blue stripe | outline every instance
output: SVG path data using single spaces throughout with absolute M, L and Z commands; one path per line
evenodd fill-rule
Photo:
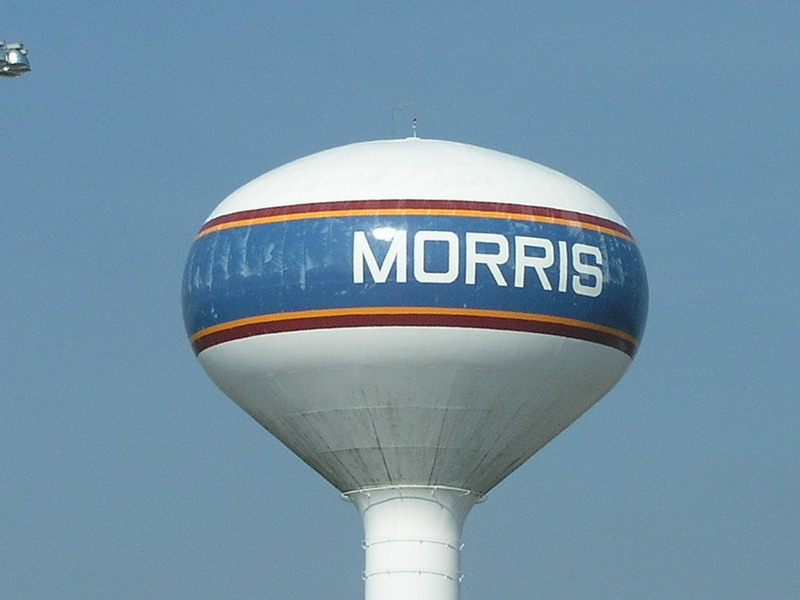
M 189 335 L 211 326 L 257 315 L 320 309 L 380 306 L 416 306 L 477 308 L 543 314 L 581 320 L 618 329 L 638 339 L 642 336 L 647 308 L 647 282 L 643 263 L 636 244 L 618 236 L 579 227 L 520 220 L 438 215 L 406 216 L 351 216 L 301 219 L 225 229 L 197 238 L 189 254 L 183 281 L 184 320 Z M 575 276 L 586 286 L 594 285 L 593 277 L 577 273 L 570 257 L 567 292 L 557 291 L 560 274 L 558 261 L 545 271 L 553 289 L 544 290 L 533 268 L 526 269 L 524 288 L 514 287 L 514 235 L 551 239 L 557 253 L 559 241 L 598 247 L 603 255 L 603 290 L 599 296 L 591 297 L 574 292 L 572 281 Z M 451 231 L 458 235 L 460 263 L 458 278 L 450 284 L 420 283 L 414 279 L 413 256 L 413 235 L 422 230 Z M 377 228 L 391 228 L 407 231 L 407 283 L 398 283 L 394 269 L 386 283 L 375 283 L 367 267 L 364 283 L 354 283 L 353 270 L 354 232 L 363 230 L 380 265 L 390 243 L 377 239 L 370 233 Z M 499 268 L 508 285 L 499 286 L 486 265 L 477 264 L 475 285 L 465 282 L 466 232 L 502 234 L 509 240 L 510 260 Z M 425 268 L 429 272 L 447 271 L 447 245 L 442 242 L 427 243 Z M 493 252 L 496 248 L 488 244 L 478 252 Z

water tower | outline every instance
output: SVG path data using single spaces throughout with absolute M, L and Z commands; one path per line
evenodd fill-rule
M 456 600 L 459 595 L 461 532 L 464 519 L 474 503 L 595 403 L 621 378 L 637 351 L 646 318 L 647 288 L 644 266 L 635 241 L 617 213 L 597 194 L 562 174 L 528 160 L 461 143 L 413 138 L 352 144 L 311 155 L 266 173 L 228 196 L 208 217 L 191 248 L 182 285 L 185 326 L 199 361 L 217 386 L 356 505 L 365 522 L 366 600 Z

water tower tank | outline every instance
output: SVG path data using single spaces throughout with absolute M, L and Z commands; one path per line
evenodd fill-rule
M 619 380 L 637 352 L 646 317 L 647 283 L 639 250 L 622 220 L 602 198 L 573 179 L 530 161 L 467 144 L 414 138 L 352 144 L 311 155 L 266 173 L 228 196 L 208 217 L 191 249 L 184 274 L 183 305 L 185 325 L 200 363 L 220 389 L 356 504 L 365 521 L 366 599 L 452 600 L 458 597 L 460 534 L 471 505 L 595 403 Z

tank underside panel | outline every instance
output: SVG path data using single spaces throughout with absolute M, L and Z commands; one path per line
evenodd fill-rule
M 485 493 L 599 400 L 622 375 L 632 360 L 627 354 L 604 345 L 581 340 L 534 333 L 490 330 L 406 327 L 361 328 L 288 332 L 250 337 L 219 344 L 200 352 L 198 359 L 218 386 L 261 424 L 342 492 L 376 486 L 397 485 L 441 485 Z M 566 365 L 582 365 L 578 370 Z

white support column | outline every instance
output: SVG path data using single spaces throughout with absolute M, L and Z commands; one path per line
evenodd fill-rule
M 454 488 L 419 486 L 394 486 L 351 491 L 345 494 L 357 507 L 364 521 L 366 558 L 364 575 L 366 600 L 458 600 L 461 576 L 460 566 L 461 532 L 468 512 L 480 497 L 473 492 Z

